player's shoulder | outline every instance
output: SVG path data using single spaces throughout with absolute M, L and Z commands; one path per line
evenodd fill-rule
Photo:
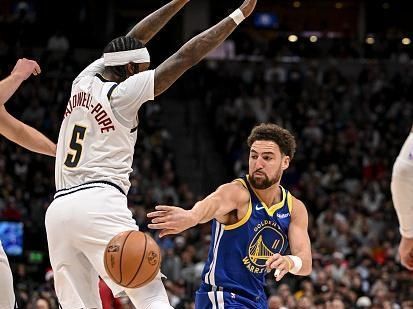
M 132 86 L 137 83 L 145 83 L 150 82 L 154 80 L 154 74 L 155 70 L 145 70 L 132 75 L 127 78 L 123 81 L 118 84 L 121 85 L 128 85 Z
M 291 200 L 292 203 L 291 208 L 291 216 L 293 217 L 298 216 L 307 215 L 307 209 L 303 201 L 299 199 L 292 195 L 290 196 L 292 197 Z
M 231 196 L 231 199 L 236 201 L 240 203 L 248 202 L 250 198 L 250 195 L 248 190 L 245 184 L 242 180 L 243 179 L 237 179 L 233 181 L 222 185 L 217 189 L 222 192 L 226 195 Z

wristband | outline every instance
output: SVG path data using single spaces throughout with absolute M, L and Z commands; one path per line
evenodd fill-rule
M 293 262 L 294 266 L 289 272 L 293 274 L 298 274 L 302 267 L 302 259 L 300 257 L 292 255 L 288 255 L 288 256 Z
M 245 17 L 241 10 L 239 9 L 238 9 L 233 12 L 233 13 L 228 16 L 233 19 L 233 20 L 238 26 L 245 18 Z

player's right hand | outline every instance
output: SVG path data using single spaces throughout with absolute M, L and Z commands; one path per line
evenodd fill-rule
M 151 223 L 147 226 L 152 229 L 157 229 L 161 230 L 159 236 L 160 237 L 173 234 L 177 234 L 196 225 L 197 223 L 190 212 L 179 207 L 161 205 L 155 207 L 156 211 L 148 213 L 147 216 L 148 218 L 152 218 Z
M 399 252 L 401 261 L 401 264 L 408 269 L 412 271 L 413 271 L 413 238 L 408 238 L 402 237 L 399 248 Z
M 23 80 L 26 80 L 31 74 L 36 75 L 40 74 L 41 72 L 40 66 L 38 65 L 36 61 L 31 60 L 24 58 L 18 60 L 11 74 L 14 75 Z
M 245 0 L 243 4 L 240 7 L 240 9 L 245 17 L 246 17 L 250 16 L 253 11 L 254 11 L 257 1 L 258 0 Z

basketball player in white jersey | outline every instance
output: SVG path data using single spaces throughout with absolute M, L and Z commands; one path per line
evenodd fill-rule
M 399 252 L 402 265 L 408 269 L 413 271 L 413 127 L 401 150 L 399 155 L 394 163 L 392 176 L 391 187 L 393 202 L 395 208 L 398 216 L 400 226 L 401 240 L 399 248 Z
M 105 247 L 112 237 L 123 231 L 138 229 L 127 206 L 126 195 L 130 186 L 129 178 L 136 139 L 137 113 L 142 104 L 161 94 L 173 84 L 183 73 L 203 59 L 209 52 L 222 43 L 255 8 L 256 0 L 246 0 L 240 8 L 213 27 L 195 37 L 187 43 L 177 52 L 154 70 L 148 70 L 150 59 L 149 54 L 144 46 L 166 23 L 176 13 L 184 6 L 187 0 L 174 0 L 136 25 L 127 36 L 115 39 L 105 48 L 103 57 L 89 65 L 73 82 L 71 96 L 65 112 L 59 136 L 56 160 L 56 180 L 57 192 L 53 201 L 46 214 L 46 226 L 51 264 L 54 271 L 55 287 L 62 309 L 101 308 L 98 290 L 98 275 L 103 278 L 116 296 L 124 292 L 127 294 L 136 308 L 155 309 L 171 308 L 160 274 L 146 286 L 136 289 L 126 289 L 117 285 L 108 278 L 104 268 L 103 258 Z
M 41 71 L 39 65 L 34 61 L 23 58 L 17 62 L 11 74 L 6 78 L 0 82 L 0 133 L 8 139 L 32 151 L 44 154 L 51 156 L 55 156 L 56 145 L 35 129 L 22 123 L 7 112 L 4 105 L 24 81 L 31 75 L 38 75 Z M 15 305 L 15 297 L 13 289 L 13 281 L 11 272 L 7 257 L 0 242 L 0 309 L 12 309 Z

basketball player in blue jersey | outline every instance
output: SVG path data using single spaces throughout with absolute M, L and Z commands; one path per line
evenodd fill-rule
M 393 167 L 391 186 L 392 197 L 394 206 L 399 219 L 401 238 L 399 249 L 400 260 L 403 266 L 412 271 L 413 271 L 413 202 L 412 204 L 413 196 L 413 126 L 411 131 L 402 148 L 399 155 L 396 160 Z
M 230 183 L 222 185 L 213 193 L 198 203 L 190 210 L 169 206 L 157 206 L 155 211 L 147 215 L 153 220 L 149 227 L 155 229 L 160 229 L 160 237 L 179 233 L 198 224 L 212 220 L 212 238 L 208 258 L 202 276 L 202 283 L 196 294 L 196 309 L 219 308 L 267 308 L 267 300 L 264 289 L 265 277 L 270 270 L 275 269 L 274 275 L 277 282 L 287 273 L 304 276 L 310 274 L 312 267 L 310 241 L 308 233 L 308 214 L 303 203 L 291 195 L 289 191 L 279 185 L 284 170 L 287 169 L 294 154 L 296 146 L 294 138 L 288 131 L 274 124 L 261 124 L 253 129 L 248 139 L 250 149 L 249 162 L 249 174 Z M 292 252 L 286 255 L 288 249 Z
M 55 157 L 56 145 L 38 131 L 16 119 L 7 112 L 4 105 L 24 81 L 32 75 L 37 75 L 41 73 L 39 65 L 34 61 L 23 58 L 17 62 L 11 74 L 0 82 L 0 134 L 19 145 L 31 151 Z M 15 297 L 13 289 L 13 281 L 11 272 L 7 257 L 0 242 L 0 309 L 10 309 L 15 307 Z

